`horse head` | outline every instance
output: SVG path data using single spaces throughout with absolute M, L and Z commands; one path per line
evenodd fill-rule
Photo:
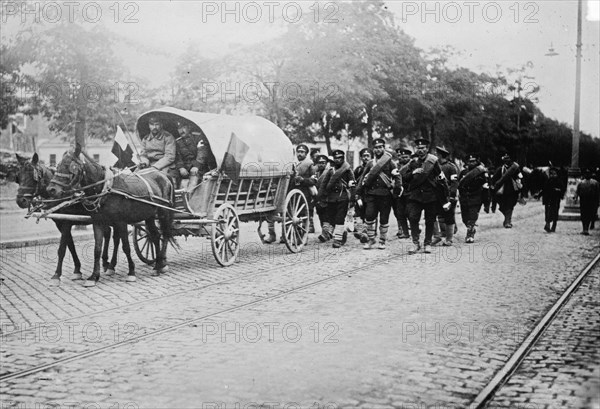
M 78 144 L 75 149 L 65 152 L 48 187 L 48 194 L 53 198 L 64 198 L 71 195 L 77 191 L 85 190 L 87 186 L 104 179 L 104 172 L 103 168 L 92 160 L 88 159 L 87 162 L 80 158 L 81 148 Z M 86 158 L 89 157 L 84 154 Z
M 19 164 L 19 169 L 16 182 L 20 185 L 17 192 L 16 202 L 20 208 L 29 208 L 34 197 L 39 196 L 47 197 L 47 187 L 52 177 L 52 171 L 39 162 L 39 158 L 36 152 L 31 160 L 17 155 L 17 159 Z

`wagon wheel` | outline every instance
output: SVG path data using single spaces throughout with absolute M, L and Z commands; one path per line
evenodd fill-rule
M 133 236 L 133 243 L 134 249 L 136 253 L 140 260 L 146 264 L 150 265 L 154 265 L 156 258 L 155 249 L 145 225 L 134 225 Z M 161 246 L 162 244 L 162 234 L 161 236 Z
M 299 189 L 294 189 L 287 194 L 284 206 L 285 210 L 283 214 L 283 233 L 286 245 L 289 250 L 294 253 L 300 252 L 308 240 L 309 218 L 309 212 L 308 203 L 303 193 Z
M 235 210 L 230 204 L 224 203 L 215 211 L 214 218 L 217 222 L 212 224 L 211 235 L 211 245 L 213 254 L 217 262 L 222 266 L 228 266 L 234 263 L 239 252 L 239 219 Z

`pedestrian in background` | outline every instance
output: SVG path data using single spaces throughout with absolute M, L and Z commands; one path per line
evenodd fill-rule
M 503 164 L 496 172 L 493 178 L 494 184 L 494 190 L 500 211 L 504 216 L 503 226 L 506 228 L 512 228 L 512 217 L 514 209 L 519 199 L 519 194 L 522 187 L 522 176 L 519 164 L 511 159 L 510 155 L 506 154 L 502 157 Z
M 439 146 L 435 148 L 438 155 L 440 165 L 449 187 L 449 196 L 450 206 L 445 209 L 441 208 L 438 216 L 439 228 L 440 232 L 443 237 L 442 245 L 447 246 L 452 245 L 455 228 L 455 213 L 457 200 L 458 178 L 458 169 L 450 159 L 450 152 L 443 146 Z
M 545 182 L 541 192 L 542 200 L 545 210 L 545 223 L 544 230 L 547 232 L 555 232 L 559 213 L 560 203 L 564 195 L 562 184 L 562 182 L 559 177 L 558 168 L 554 167 L 549 167 L 549 177 Z
M 329 163 L 329 158 L 325 155 L 320 154 L 315 156 L 315 173 L 313 176 L 316 182 L 316 187 L 319 191 L 325 177 L 327 167 Z M 322 242 L 329 240 L 331 238 L 329 230 L 329 223 L 326 217 L 326 206 L 317 202 L 315 205 L 315 209 L 317 213 L 319 219 L 321 231 L 319 238 Z
M 368 242 L 368 237 L 365 219 L 365 206 L 362 198 L 356 198 L 355 203 L 354 226 L 354 236 L 363 244 Z M 368 148 L 362 148 L 359 152 L 361 164 L 354 169 L 354 177 L 358 184 L 364 169 L 368 166 L 372 166 L 371 164 L 373 157 L 373 152 Z
M 600 183 L 594 179 L 591 178 L 592 175 L 590 170 L 585 170 L 583 173 L 583 180 L 578 185 L 576 189 L 576 200 L 579 199 L 580 207 L 580 213 L 583 230 L 581 234 L 585 235 L 589 235 L 589 230 L 590 226 L 596 217 L 600 201 Z

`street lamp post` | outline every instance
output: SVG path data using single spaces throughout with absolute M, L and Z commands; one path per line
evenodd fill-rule
M 575 199 L 575 194 L 579 176 L 580 176 L 579 161 L 580 127 L 580 107 L 581 85 L 581 69 L 582 47 L 582 0 L 578 0 L 577 31 L 576 56 L 576 77 L 575 100 L 574 118 L 572 138 L 572 143 L 571 164 L 568 175 L 568 181 L 565 206 L 559 218 L 562 220 L 579 220 L 580 215 L 579 208 L 579 204 Z

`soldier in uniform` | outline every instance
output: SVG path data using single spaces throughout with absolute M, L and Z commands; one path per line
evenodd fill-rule
M 199 176 L 207 172 L 216 167 L 216 163 L 209 148 L 207 140 L 197 133 L 192 133 L 190 124 L 185 121 L 179 121 L 177 125 L 179 136 L 176 140 L 176 155 L 175 166 L 179 173 L 177 180 L 177 186 L 181 185 L 181 179 L 190 178 L 187 189 L 190 190 L 198 183 Z
M 355 205 L 355 218 L 354 222 L 355 226 L 354 233 L 355 237 L 360 240 L 363 244 L 368 242 L 368 238 L 364 215 L 365 207 L 361 200 L 362 205 L 360 207 L 357 202 Z M 361 163 L 354 171 L 354 176 L 356 181 L 359 180 L 365 167 L 372 161 L 373 155 L 372 151 L 368 148 L 364 148 L 359 151 Z M 361 220 L 357 222 L 357 216 Z
M 438 217 L 440 230 L 444 237 L 442 245 L 447 246 L 452 245 L 454 233 L 455 233 L 455 212 L 457 200 L 458 178 L 458 169 L 449 159 L 450 154 L 444 146 L 435 147 L 438 154 L 439 162 L 449 187 L 449 196 L 450 206 L 446 209 L 442 209 Z
M 354 197 L 355 178 L 351 167 L 345 160 L 345 153 L 341 150 L 334 150 L 332 154 L 333 156 L 333 166 L 326 170 L 321 184 L 319 189 L 318 200 L 319 206 L 325 207 L 326 219 L 323 228 L 323 234 L 318 238 L 323 241 L 322 237 L 326 232 L 329 237 L 333 237 L 333 248 L 339 248 L 345 241 L 343 238 L 346 233 L 344 229 L 345 220 L 349 207 L 350 200 Z
M 400 197 L 394 199 L 394 214 L 398 222 L 399 230 L 396 236 L 400 239 L 406 239 L 410 237 L 409 232 L 407 206 L 407 199 L 405 195 L 400 195 Z M 398 156 L 398 165 L 402 179 L 405 181 L 406 175 L 402 173 L 402 168 L 411 161 L 412 151 L 405 147 L 400 147 L 395 150 Z
M 308 158 L 309 148 L 304 144 L 299 144 L 296 149 L 297 162 L 295 167 L 296 173 L 291 185 L 291 189 L 298 189 L 303 192 L 308 202 L 309 208 L 309 218 L 310 222 L 309 229 L 309 233 L 315 233 L 313 220 L 314 210 L 314 205 L 313 194 L 316 190 L 315 186 L 317 181 L 312 177 L 314 174 L 313 162 L 309 156 Z
M 482 204 L 486 213 L 490 211 L 489 177 L 486 168 L 479 162 L 479 158 L 475 155 L 469 155 L 466 160 L 466 166 L 459 175 L 458 189 L 460 202 L 462 220 L 467 228 L 465 243 L 473 243 L 476 231 L 475 227 Z
M 309 156 L 308 158 L 309 148 L 304 144 L 299 144 L 296 148 L 297 163 L 295 163 L 295 175 L 290 182 L 289 189 L 299 189 L 304 195 L 307 200 L 309 209 L 309 219 L 310 223 L 309 228 L 309 233 L 314 233 L 314 223 L 313 219 L 314 211 L 314 204 L 313 197 L 316 193 L 316 180 L 313 176 L 313 163 Z M 273 221 L 268 221 L 268 237 L 263 241 L 267 244 L 273 243 L 276 239 L 275 227 Z M 282 234 L 279 243 L 285 243 L 285 239 Z M 314 189 L 315 194 L 312 193 Z
M 176 146 L 175 139 L 172 134 L 164 130 L 162 122 L 160 118 L 156 116 L 151 116 L 148 121 L 150 133 L 142 137 L 141 142 L 142 146 L 142 150 L 140 154 L 140 162 L 137 168 L 141 169 L 149 167 L 153 167 L 170 176 L 173 180 L 177 180 L 177 172 L 174 164 L 176 156 Z
M 315 173 L 312 178 L 316 180 L 316 186 L 317 190 L 320 190 L 324 180 L 327 168 L 329 162 L 329 158 L 325 155 L 320 155 L 320 154 L 315 157 Z M 331 238 L 328 234 L 330 229 L 323 227 L 329 224 L 326 218 L 326 208 L 325 204 L 317 202 L 315 205 L 315 209 L 319 219 L 321 230 L 321 234 L 318 238 L 322 241 L 326 241 Z M 322 235 L 325 240 L 320 239 Z
M 365 222 L 367 226 L 368 242 L 364 244 L 364 249 L 371 249 L 375 245 L 376 227 L 377 218 L 379 215 L 379 231 L 380 235 L 378 249 L 386 249 L 387 234 L 389 227 L 389 216 L 393 203 L 393 194 L 399 196 L 402 189 L 402 180 L 399 171 L 392 161 L 392 155 L 385 151 L 385 139 L 378 138 L 373 141 L 374 160 L 367 164 L 363 170 L 359 183 L 358 192 L 358 196 L 364 201 L 365 211 Z
M 405 192 L 407 196 L 407 207 L 411 233 L 413 243 L 415 247 L 409 252 L 414 254 L 421 249 L 420 242 L 420 233 L 419 224 L 422 212 L 424 211 L 425 216 L 425 234 L 423 252 L 430 253 L 436 218 L 437 213 L 441 205 L 436 188 L 438 179 L 443 175 L 437 156 L 428 153 L 429 141 L 423 138 L 415 140 L 415 152 L 417 157 L 407 164 L 402 171 L 406 176 L 405 184 L 407 188 Z

